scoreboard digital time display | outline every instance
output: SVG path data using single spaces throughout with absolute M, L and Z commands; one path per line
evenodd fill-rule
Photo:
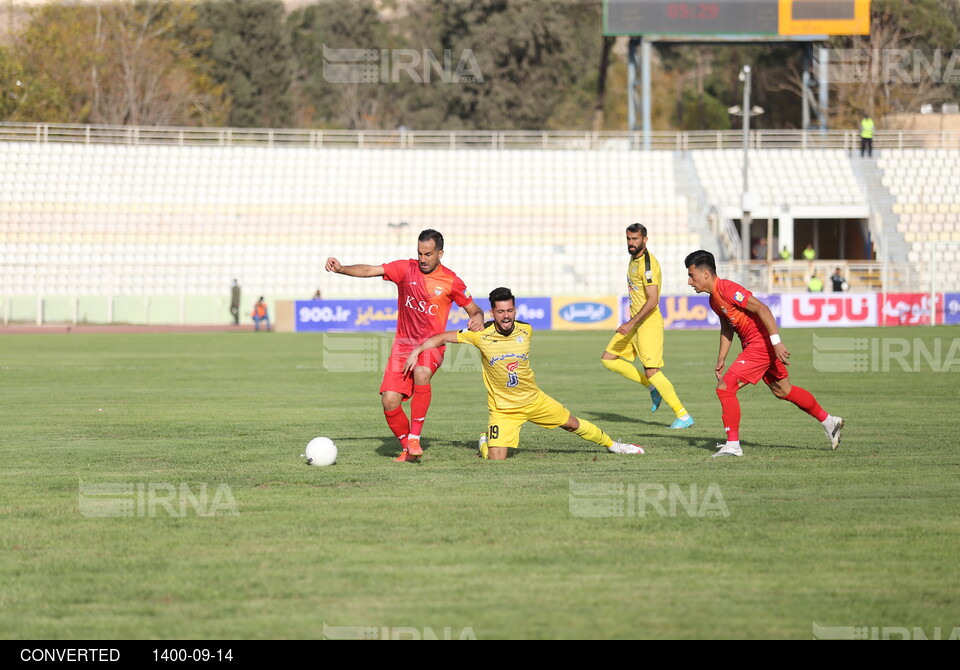
M 674 2 L 670 0 L 606 0 L 604 8 L 604 35 L 664 35 L 780 37 L 807 35 L 841 35 L 868 34 L 870 21 L 870 0 L 718 0 L 711 2 Z

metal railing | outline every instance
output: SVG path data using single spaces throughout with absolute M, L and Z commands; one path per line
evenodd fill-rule
M 790 293 L 807 291 L 808 281 L 812 275 L 816 275 L 823 281 L 826 291 L 830 290 L 829 278 L 838 266 L 851 292 L 868 293 L 925 291 L 923 278 L 915 266 L 908 263 L 885 263 L 878 261 L 819 260 L 815 261 L 798 260 L 784 261 L 777 260 L 772 262 L 758 261 L 718 263 L 718 274 L 735 280 L 752 291 L 767 293 Z M 954 285 L 942 290 L 953 290 Z
M 0 122 L 0 141 L 50 142 L 127 145 L 218 146 L 266 146 L 331 148 L 454 149 L 641 150 L 644 146 L 643 132 L 543 131 L 454 131 L 271 129 L 124 126 Z M 853 130 L 808 131 L 792 130 L 753 130 L 751 134 L 751 147 L 758 149 L 839 149 L 853 151 L 859 148 L 859 134 Z M 682 151 L 743 148 L 741 130 L 719 131 L 656 131 L 651 133 L 650 147 L 655 150 Z M 895 130 L 875 131 L 874 149 L 944 148 L 960 149 L 960 131 Z

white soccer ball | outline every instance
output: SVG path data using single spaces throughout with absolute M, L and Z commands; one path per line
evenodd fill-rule
M 317 437 L 310 441 L 307 446 L 304 455 L 306 457 L 308 465 L 321 466 L 327 466 L 335 463 L 338 455 L 338 451 L 336 446 L 332 440 L 326 437 Z

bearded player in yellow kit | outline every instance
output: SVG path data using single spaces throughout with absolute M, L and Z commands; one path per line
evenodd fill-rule
M 537 385 L 529 361 L 532 338 L 532 327 L 527 323 L 515 320 L 516 310 L 515 299 L 509 288 L 499 287 L 489 294 L 493 320 L 486 323 L 483 331 L 473 332 L 466 330 L 445 332 L 427 339 L 411 353 L 404 368 L 405 374 L 414 368 L 421 353 L 426 350 L 454 343 L 470 343 L 481 351 L 483 380 L 488 392 L 489 429 L 481 438 L 480 449 L 481 457 L 493 460 L 507 459 L 508 450 L 519 446 L 520 427 L 527 421 L 549 429 L 560 427 L 600 446 L 613 453 L 628 454 L 644 454 L 644 448 L 638 445 L 616 442 L 595 425 L 572 415 L 563 405 L 546 394 Z
M 601 361 L 605 367 L 649 389 L 652 403 L 652 412 L 656 412 L 664 399 L 677 416 L 670 426 L 671 429 L 684 429 L 693 425 L 694 421 L 682 404 L 672 384 L 661 370 L 664 364 L 663 356 L 664 322 L 659 307 L 659 299 L 662 288 L 662 275 L 659 263 L 646 247 L 647 237 L 647 228 L 638 222 L 626 227 L 626 240 L 631 260 L 628 266 L 627 278 L 631 318 L 619 327 L 602 354 Z M 636 357 L 643 368 L 642 372 L 632 363 Z

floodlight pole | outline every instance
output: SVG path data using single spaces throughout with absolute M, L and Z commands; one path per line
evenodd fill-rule
M 642 59 L 641 66 L 642 106 L 642 118 L 644 137 L 644 150 L 649 151 L 651 147 L 652 122 L 651 117 L 651 75 L 650 64 L 652 57 L 651 42 L 647 39 L 643 39 L 641 46 L 641 55 Z
M 641 125 L 643 136 L 643 150 L 650 150 L 652 125 L 651 120 L 651 76 L 650 63 L 652 56 L 651 42 L 640 37 L 633 37 L 628 41 L 628 127 L 632 134 L 637 130 L 636 94 L 636 48 L 640 46 L 641 71 L 640 75 L 641 93 Z
M 819 73 L 818 77 L 819 93 L 819 114 L 821 134 L 825 134 L 828 128 L 829 84 L 829 50 L 824 47 L 820 47 L 819 52 Z
M 628 43 L 627 91 L 628 115 L 628 129 L 631 134 L 636 130 L 636 47 L 638 38 L 631 38 Z
M 742 260 L 750 261 L 750 244 L 751 240 L 750 229 L 752 221 L 751 208 L 748 195 L 749 191 L 749 179 L 748 175 L 749 167 L 749 143 L 750 123 L 751 69 L 750 65 L 744 65 L 741 71 L 740 78 L 744 81 L 743 96 L 742 134 L 743 152 L 742 195 L 741 241 L 742 251 L 741 249 Z

